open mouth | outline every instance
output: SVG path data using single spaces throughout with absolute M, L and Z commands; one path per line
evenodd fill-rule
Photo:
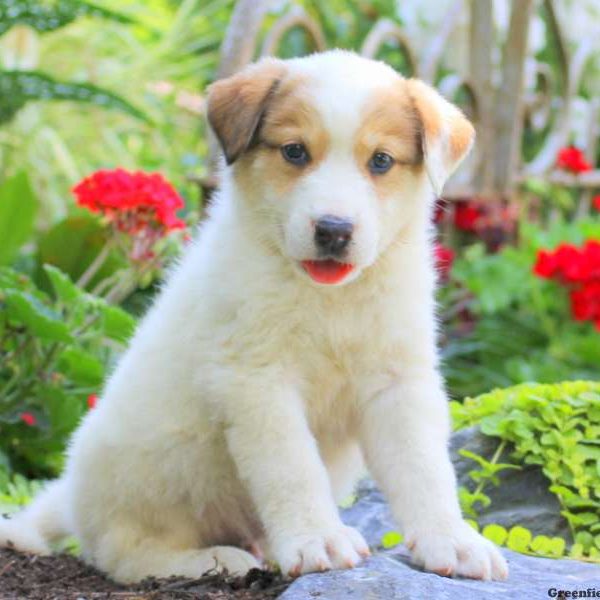
M 354 269 L 354 265 L 348 263 L 344 263 L 331 259 L 324 260 L 306 260 L 301 262 L 302 266 L 308 275 L 317 283 L 330 285 L 339 283 L 345 279 Z

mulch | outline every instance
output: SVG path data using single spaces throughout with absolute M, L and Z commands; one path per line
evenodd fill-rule
M 98 571 L 70 555 L 38 556 L 16 552 L 10 549 L 0 549 L 0 600 L 190 600 L 252 600 L 277 598 L 290 583 L 272 572 L 253 569 L 244 578 L 218 574 L 208 574 L 198 579 L 177 578 L 159 579 L 148 578 L 139 584 L 128 586 L 116 584 Z

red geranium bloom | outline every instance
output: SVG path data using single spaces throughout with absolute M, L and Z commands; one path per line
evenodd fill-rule
M 28 412 L 24 412 L 20 414 L 20 420 L 30 427 L 34 427 L 37 422 L 36 418 L 32 413 Z
M 97 403 L 98 399 L 97 395 L 93 394 L 92 394 L 88 396 L 87 401 L 88 408 L 91 409 L 95 408 Z
M 158 173 L 130 172 L 120 168 L 113 170 L 99 170 L 83 180 L 72 189 L 79 205 L 102 214 L 120 230 L 129 233 L 150 230 L 163 235 L 175 229 L 182 229 L 186 224 L 176 216 L 176 211 L 184 206 L 183 201 L 173 187 Z
M 541 277 L 554 279 L 566 286 L 570 291 L 571 311 L 574 319 L 578 321 L 593 321 L 596 328 L 600 331 L 600 241 L 589 240 L 580 248 L 566 243 L 559 245 L 555 251 L 540 250 L 533 269 L 535 274 Z
M 600 210 L 600 195 L 596 195 L 592 200 L 592 204 L 599 212 Z
M 471 232 L 475 231 L 480 220 L 483 215 L 482 208 L 470 201 L 459 201 L 455 203 L 454 212 L 454 225 L 461 230 Z
M 448 278 L 454 261 L 455 255 L 454 251 L 450 248 L 436 242 L 434 249 L 434 253 L 436 265 L 442 281 L 446 281 Z
M 571 292 L 571 307 L 574 319 L 580 321 L 590 320 L 594 321 L 600 319 L 600 281 L 591 281 L 585 283 L 581 288 Z
M 571 172 L 577 174 L 592 170 L 592 166 L 586 159 L 582 151 L 572 145 L 561 149 L 558 154 L 557 161 L 557 167 Z

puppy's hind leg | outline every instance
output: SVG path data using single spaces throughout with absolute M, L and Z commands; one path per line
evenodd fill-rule
M 100 569 L 106 572 L 116 581 L 122 583 L 138 582 L 146 577 L 168 577 L 173 575 L 193 578 L 197 578 L 210 570 L 227 571 L 232 574 L 244 574 L 252 568 L 260 566 L 256 558 L 248 552 L 232 546 L 214 546 L 206 548 L 185 547 L 166 538 L 153 537 L 141 539 L 125 529 L 114 529 L 104 535 L 92 557 L 92 562 Z

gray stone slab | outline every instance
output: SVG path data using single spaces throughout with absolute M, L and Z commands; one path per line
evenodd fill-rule
M 284 600 L 422 600 L 483 600 L 504 598 L 514 600 L 524 600 L 549 598 L 548 592 L 550 588 L 565 590 L 584 590 L 595 587 L 600 594 L 600 566 L 571 560 L 558 560 L 530 557 L 503 550 L 509 563 L 510 573 L 509 580 L 502 582 L 483 582 L 460 578 L 447 578 L 421 571 L 410 565 L 408 550 L 402 547 L 398 550 L 383 552 L 369 559 L 355 569 L 307 575 L 296 580 L 280 598 Z

